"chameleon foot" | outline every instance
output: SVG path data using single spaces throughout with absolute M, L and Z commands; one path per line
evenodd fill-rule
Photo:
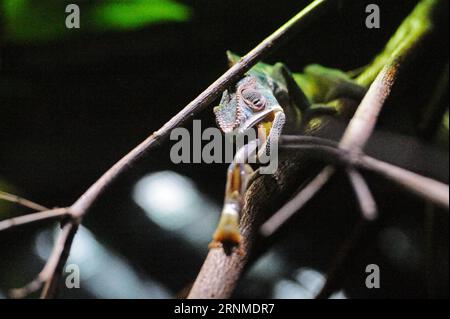
M 239 246 L 242 240 L 242 237 L 239 230 L 239 216 L 234 212 L 224 210 L 222 215 L 218 226 L 213 236 L 213 241 L 209 244 L 209 248 L 217 248 L 223 246 L 235 247 Z
M 235 244 L 230 244 L 230 242 L 224 242 L 224 243 L 217 241 L 214 240 L 209 243 L 208 248 L 211 249 L 223 249 L 226 255 L 231 255 L 233 251 L 234 252 L 240 256 L 244 256 L 245 252 L 241 245 L 235 246 Z
M 211 249 L 216 249 L 220 248 L 219 249 L 223 247 L 222 243 L 214 240 L 212 241 L 208 244 L 208 248 Z

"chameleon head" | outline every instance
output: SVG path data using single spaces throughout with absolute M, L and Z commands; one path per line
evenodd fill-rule
M 264 74 L 254 72 L 251 72 L 237 83 L 235 87 L 224 92 L 219 106 L 215 107 L 214 111 L 218 125 L 224 133 L 229 133 L 235 130 L 239 134 L 252 127 L 258 126 L 265 129 L 265 137 L 269 136 L 271 130 L 277 114 L 283 113 L 283 110 L 273 93 L 274 81 L 268 76 Z

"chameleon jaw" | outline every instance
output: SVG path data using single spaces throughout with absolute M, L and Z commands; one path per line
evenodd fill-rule
M 274 115 L 279 112 L 283 112 L 283 110 L 281 106 L 277 105 L 277 106 L 271 108 L 260 112 L 251 117 L 246 121 L 244 123 L 240 129 L 239 127 L 239 134 L 243 133 L 248 129 L 256 125 L 264 120 L 269 114 L 273 113 Z

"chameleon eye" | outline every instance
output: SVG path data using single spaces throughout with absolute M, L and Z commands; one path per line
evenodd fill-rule
M 246 103 L 251 108 L 256 111 L 260 111 L 264 108 L 266 104 L 266 100 L 264 96 L 261 93 L 254 89 L 245 89 L 241 91 L 241 93 L 242 97 Z

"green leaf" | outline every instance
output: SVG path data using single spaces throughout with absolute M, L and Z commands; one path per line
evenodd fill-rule
M 65 21 L 68 14 L 65 10 L 66 6 L 71 3 L 78 4 L 74 1 L 46 0 L 3 0 L 0 4 L 0 9 L 3 13 L 6 40 L 17 43 L 25 43 L 46 42 L 72 36 L 76 36 L 82 33 L 93 33 L 107 31 L 125 31 L 139 28 L 156 23 L 179 22 L 187 21 L 191 15 L 190 8 L 173 0 L 128 0 L 124 1 L 114 0 L 107 0 L 103 1 L 97 0 L 79 2 L 80 12 L 80 29 L 66 29 Z
M 180 22 L 188 20 L 190 16 L 190 10 L 185 6 L 170 0 L 136 0 L 134 1 L 120 2 L 105 4 L 100 4 L 96 5 L 91 15 L 92 20 L 99 29 L 132 29 L 141 27 L 148 24 L 171 21 Z

